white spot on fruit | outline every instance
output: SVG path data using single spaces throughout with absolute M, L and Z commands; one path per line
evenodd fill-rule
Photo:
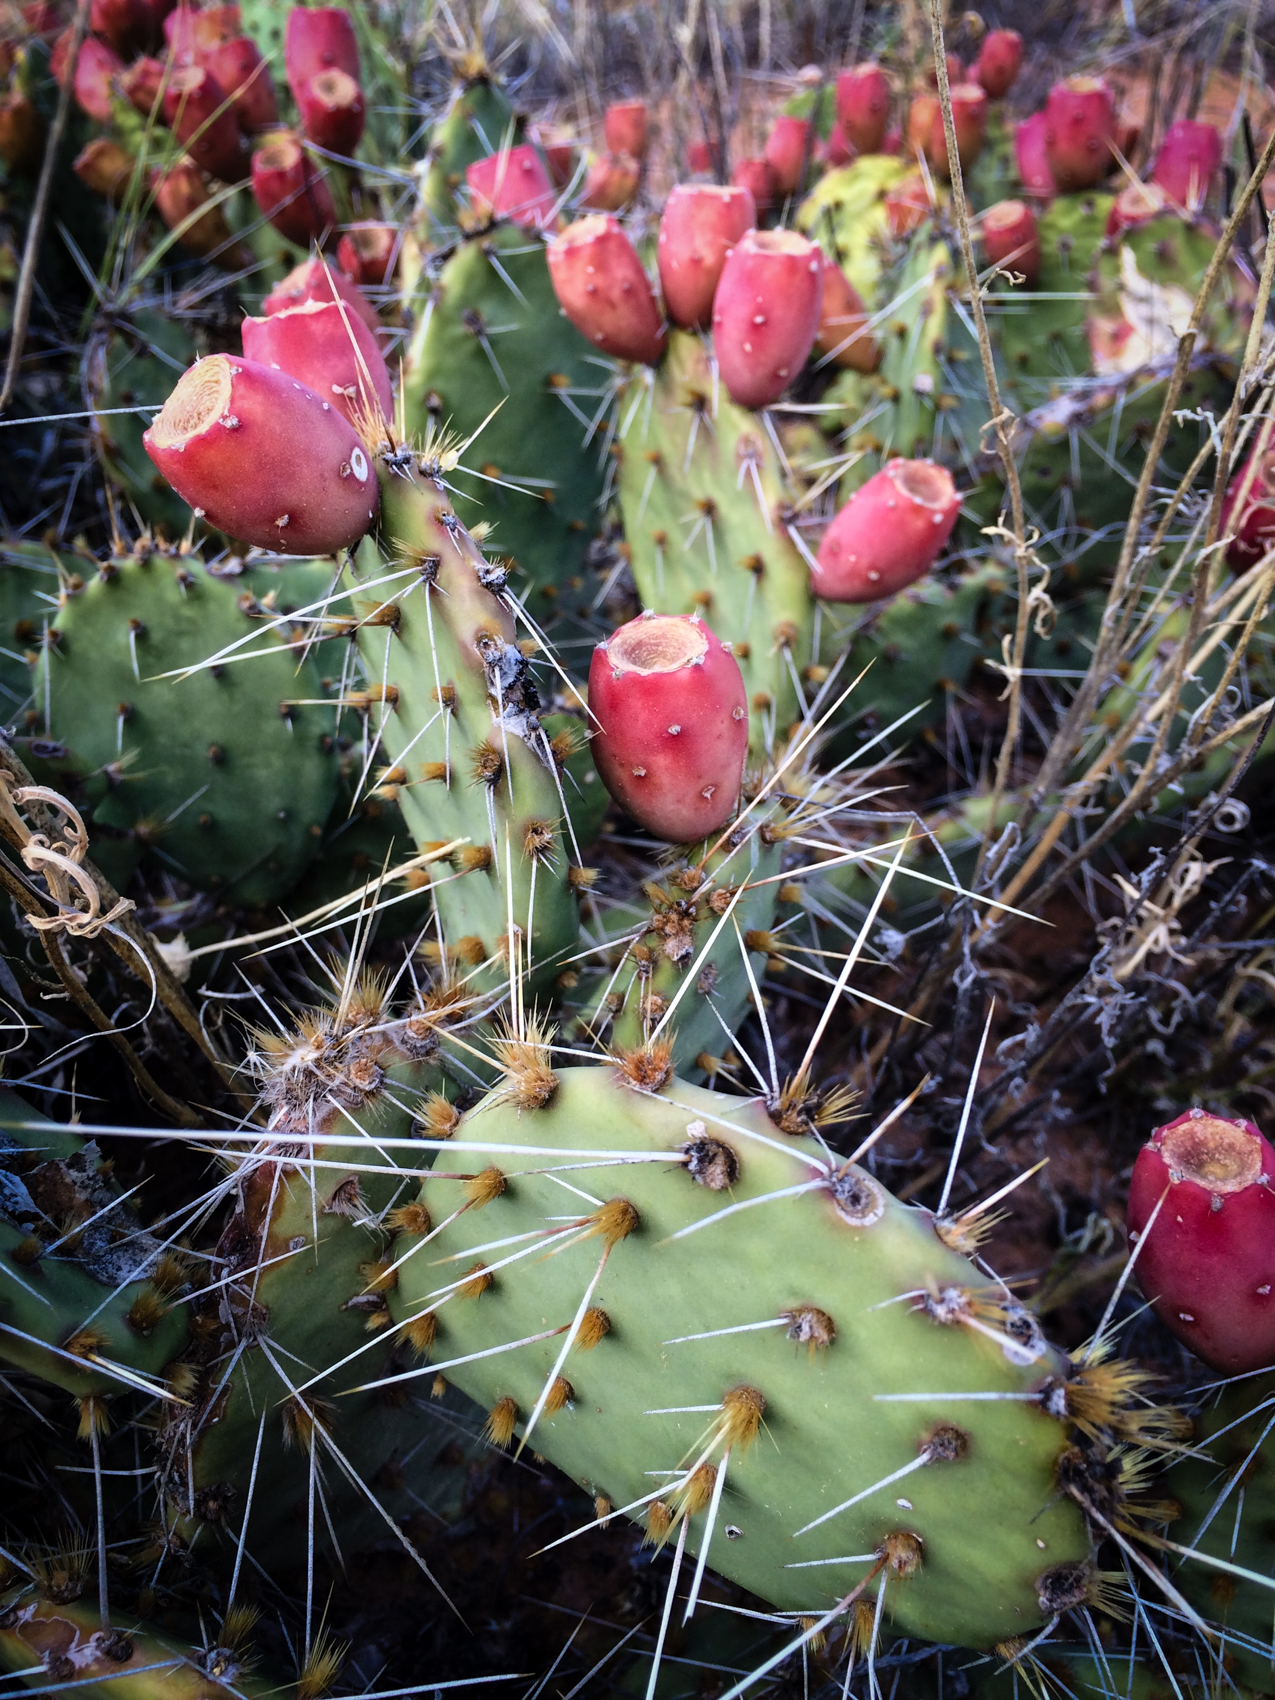
M 351 457 L 351 463 L 355 476 L 362 480 L 368 476 L 369 469 L 367 459 L 361 448 L 356 448 Z
M 680 724 L 674 724 L 668 727 L 668 734 L 675 736 L 680 734 L 681 730 Z
M 639 766 L 634 766 L 632 771 L 633 776 L 640 778 L 646 776 L 646 768 Z
M 745 711 L 742 707 L 737 705 L 732 711 L 732 718 L 737 721 L 743 719 L 745 715 Z
M 1195 1322 L 1195 1318 L 1191 1313 L 1179 1312 L 1179 1321 L 1190 1324 Z
M 290 518 L 290 514 L 285 514 L 277 519 L 274 523 L 280 528 L 284 528 L 289 524 Z

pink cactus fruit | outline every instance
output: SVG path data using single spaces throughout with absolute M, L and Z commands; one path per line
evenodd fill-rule
M 1130 1184 L 1127 1217 L 1130 1244 L 1136 1252 L 1136 1277 L 1158 1318 L 1198 1357 L 1220 1374 L 1238 1375 L 1275 1365 L 1275 1150 L 1252 1122 L 1210 1115 L 1196 1107 L 1154 1132 L 1136 1159 Z
M 707 140 L 701 139 L 689 142 L 687 146 L 687 156 L 688 168 L 692 174 L 706 174 L 714 170 L 712 148 Z
M 1150 176 L 1177 205 L 1189 211 L 1196 211 L 1203 205 L 1222 160 L 1222 139 L 1215 127 L 1207 123 L 1184 120 L 1170 126 L 1157 154 Z
M 1051 87 L 1045 109 L 1045 153 L 1054 182 L 1062 193 L 1072 193 L 1096 186 L 1108 174 L 1114 162 L 1112 147 L 1115 137 L 1115 110 L 1112 92 L 1103 79 L 1082 76 L 1068 79 Z
M 844 136 L 859 154 L 881 152 L 889 120 L 891 97 L 889 78 L 878 63 L 870 60 L 843 71 L 837 77 L 836 92 L 837 118 Z
M 320 239 L 336 223 L 336 212 L 331 193 L 324 176 L 307 154 L 295 135 L 285 131 L 271 135 L 253 154 L 251 171 L 253 192 L 259 208 L 271 225 L 290 241 L 303 248 Z
M 278 123 L 278 108 L 275 87 L 268 67 L 253 40 L 247 36 L 230 37 L 203 51 L 200 60 L 232 100 L 236 118 L 242 131 L 249 136 L 266 130 Z
M 766 143 L 764 157 L 769 166 L 776 189 L 781 196 L 790 196 L 800 191 L 811 150 L 810 139 L 811 125 L 809 120 L 789 115 L 780 115 L 774 122 Z
M 1235 533 L 1227 551 L 1228 564 L 1243 572 L 1258 562 L 1275 543 L 1275 450 L 1268 448 L 1251 454 L 1231 482 L 1222 511 L 1221 528 L 1224 535 Z
M 634 156 L 624 153 L 615 154 L 603 153 L 593 158 L 587 172 L 581 199 L 584 207 L 596 212 L 618 212 L 628 207 L 636 196 L 641 174 L 640 161 Z
M 967 83 L 953 86 L 950 91 L 954 132 L 962 171 L 970 170 L 982 150 L 986 135 L 988 108 L 988 96 L 978 84 Z M 936 172 L 946 180 L 950 174 L 946 136 L 941 106 L 932 113 L 926 154 Z
M 196 162 L 211 175 L 227 183 L 239 182 L 249 172 L 249 155 L 236 116 L 224 90 L 210 71 L 197 64 L 174 68 L 169 75 L 163 98 L 164 116 L 177 139 Z
M 538 151 L 527 143 L 498 152 L 467 166 L 466 179 L 474 210 L 485 219 L 506 218 L 527 229 L 541 228 L 553 218 L 557 195 Z
M 212 204 L 209 184 L 199 166 L 187 156 L 183 156 L 165 171 L 153 173 L 151 187 L 156 208 L 167 227 L 174 232 L 181 231 L 178 240 L 185 249 L 227 270 L 238 270 L 252 263 L 251 251 L 234 239 L 221 204 Z
M 594 346 L 613 357 L 654 364 L 663 352 L 666 334 L 658 304 L 638 254 L 616 219 L 608 214 L 594 214 L 576 221 L 548 244 L 547 255 L 550 276 L 559 304 L 572 323 Z
M 1107 220 L 1105 232 L 1108 237 L 1116 236 L 1123 230 L 1135 228 L 1169 211 L 1169 199 L 1164 189 L 1154 182 L 1143 183 L 1135 180 L 1124 187 L 1114 199 Z
M 882 350 L 868 329 L 869 316 L 860 297 L 841 267 L 826 260 L 823 273 L 823 287 L 820 320 L 814 346 L 837 366 L 867 374 L 874 373 L 881 364 Z
M 1025 193 L 1035 199 L 1050 200 L 1059 192 L 1049 164 L 1045 145 L 1046 117 L 1043 111 L 1030 116 L 1015 127 L 1015 157 L 1018 174 Z
M 544 157 L 551 181 L 558 190 L 570 184 L 575 172 L 576 148 L 570 132 L 563 128 L 548 124 L 540 124 L 531 128 L 529 133 L 532 141 Z
M 889 189 L 884 197 L 883 202 L 889 234 L 896 239 L 904 237 L 931 216 L 934 210 L 929 188 L 922 174 L 918 171 L 909 174 Z
M 641 100 L 629 100 L 610 104 L 604 113 L 604 138 L 607 151 L 613 154 L 628 154 L 639 160 L 643 159 L 647 151 L 649 138 L 649 118 L 646 103 Z
M 930 461 L 894 458 L 867 481 L 842 507 L 824 535 L 812 574 L 812 591 L 826 600 L 864 603 L 895 595 L 929 571 L 953 531 L 961 502 L 948 470 Z
M 748 231 L 727 255 L 714 297 L 712 320 L 715 353 L 720 375 L 732 399 L 741 406 L 758 409 L 776 401 L 802 368 L 813 346 L 820 322 L 824 263 L 820 248 L 793 231 Z
M 323 301 L 342 300 L 374 333 L 382 328 L 376 310 L 355 282 L 336 267 L 332 266 L 316 256 L 294 268 L 264 299 L 262 309 L 266 316 L 311 300 Z
M 833 122 L 827 140 L 821 143 L 818 156 L 825 165 L 833 169 L 837 169 L 853 162 L 858 156 L 858 151 L 850 140 L 838 118 Z
M 380 499 L 376 476 L 368 455 L 343 413 L 292 377 L 252 361 L 216 354 L 187 369 L 142 440 L 151 459 L 180 496 L 212 526 L 245 543 L 295 555 L 328 555 L 359 540 L 373 522 Z
M 305 136 L 325 151 L 347 158 L 352 157 L 362 137 L 366 122 L 366 105 L 362 89 L 357 80 L 344 71 L 334 68 L 316 74 L 303 85 L 296 97 Z
M 958 55 L 949 51 L 945 55 L 945 63 L 949 88 L 966 81 L 966 68 Z M 932 89 L 938 89 L 937 75 L 932 58 L 927 56 L 926 71 L 926 83 Z
M 337 265 L 358 285 L 381 286 L 391 276 L 398 258 L 399 234 L 397 227 L 390 224 L 367 221 L 351 225 L 341 236 L 337 248 Z
M 1015 30 L 999 29 L 990 31 L 984 38 L 974 70 L 974 77 L 991 99 L 1002 99 L 1017 78 L 1023 63 L 1024 45 L 1022 36 Z
M 1118 156 L 1126 162 L 1132 162 L 1141 140 L 1142 124 L 1134 119 L 1127 119 L 1117 116 L 1114 147 Z
M 151 31 L 152 21 L 146 0 L 91 0 L 89 20 L 89 28 L 97 36 L 104 38 L 118 54 L 129 55 L 148 42 Z
M 622 626 L 593 652 L 589 682 L 589 709 L 599 723 L 591 747 L 599 775 L 612 796 L 640 825 L 669 842 L 689 843 L 719 831 L 737 812 L 748 742 L 746 691 L 737 660 L 697 616 L 646 613 Z
M 713 298 L 728 251 L 756 222 L 756 207 L 749 189 L 707 184 L 676 185 L 669 194 L 660 223 L 657 250 L 660 279 L 668 315 L 673 322 L 688 329 L 707 329 L 711 322 Z
M 1024 276 L 1029 287 L 1038 281 L 1041 267 L 1041 251 L 1036 219 L 1030 208 L 1021 200 L 1008 200 L 994 204 L 985 214 L 980 226 L 986 255 L 989 261 Z
M 922 92 L 915 95 L 909 105 L 905 127 L 905 132 L 908 152 L 913 158 L 930 157 L 931 138 L 937 123 L 941 131 L 941 105 L 936 94 Z
M 732 169 L 731 184 L 736 187 L 746 189 L 751 194 L 759 216 L 771 209 L 775 201 L 776 187 L 773 172 L 769 162 L 764 156 L 741 158 Z
M 194 7 L 182 3 L 170 10 L 163 22 L 163 33 L 168 57 L 174 65 L 194 64 L 198 58 L 200 46 L 196 33 L 196 19 L 198 15 Z
M 309 7 L 294 4 L 287 13 L 284 52 L 286 77 L 294 96 L 300 101 L 300 93 L 312 77 L 332 69 L 340 70 L 357 82 L 361 80 L 358 47 L 351 13 L 340 7 Z
M 73 94 L 78 105 L 88 116 L 101 123 L 109 123 L 112 118 L 112 97 L 114 80 L 124 69 L 122 60 L 107 44 L 92 36 L 86 36 L 82 42 L 74 73 Z M 68 28 L 56 41 L 51 56 L 51 70 L 60 85 L 65 79 L 73 30 Z
M 98 137 L 89 142 L 73 162 L 72 171 L 90 191 L 101 196 L 117 206 L 123 201 L 133 178 L 137 162 L 132 154 L 113 140 Z
M 118 75 L 117 84 L 119 91 L 139 113 L 148 117 L 155 111 L 164 77 L 165 67 L 160 60 L 147 56 L 139 56 Z
M 375 336 L 357 314 L 338 301 L 310 301 L 260 318 L 246 317 L 242 326 L 244 356 L 247 360 L 278 369 L 298 380 L 330 403 L 357 427 L 360 418 L 378 412 L 386 419 L 392 417 L 393 399 L 389 371 Z

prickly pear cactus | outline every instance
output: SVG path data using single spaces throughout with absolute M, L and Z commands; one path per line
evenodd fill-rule
M 489 1433 L 522 1439 L 560 1464 L 612 1511 L 641 1518 L 659 1542 L 675 1533 L 714 1568 L 782 1608 L 818 1615 L 866 1581 L 899 1631 L 978 1647 L 1026 1631 L 1087 1592 L 1089 1542 L 1075 1507 L 1056 1493 L 1054 1473 L 1068 1440 L 1061 1420 L 1068 1367 L 1009 1292 L 945 1245 L 930 1214 L 896 1204 L 873 1177 L 808 1138 L 786 1138 L 758 1103 L 723 1098 L 674 1080 L 649 1051 L 619 1070 L 574 1068 L 554 1074 L 525 1056 L 501 1089 L 463 1119 L 457 1137 L 482 1191 L 441 1177 L 424 1182 L 421 1200 L 443 1227 L 427 1241 L 407 1234 L 396 1246 L 401 1281 L 391 1300 L 398 1323 L 433 1317 L 436 1363 L 490 1411 Z M 568 1221 L 547 1157 L 591 1161 L 587 1198 Z
M 462 60 L 446 112 L 437 119 L 432 131 L 421 183 L 421 203 L 417 218 L 416 241 L 429 248 L 455 231 L 458 221 L 458 192 L 464 184 L 466 167 L 496 152 L 507 141 L 517 146 L 523 139 L 521 122 L 499 82 L 494 81 L 480 52 Z
M 475 440 L 466 458 L 473 471 L 458 470 L 452 480 L 461 519 L 488 524 L 487 548 L 511 561 L 514 588 L 538 619 L 550 614 L 559 591 L 580 571 L 600 523 L 607 460 L 600 431 L 593 430 L 605 396 L 606 377 L 585 339 L 558 311 L 541 241 L 514 225 L 493 227 L 457 248 L 414 308 L 416 325 L 403 362 L 402 403 L 408 436 L 419 437 L 432 425 Z
M 42 544 L 14 540 L 0 544 L 0 715 L 8 724 L 14 723 L 31 699 L 33 665 L 48 626 L 55 620 L 62 584 L 61 558 Z M 79 558 L 72 560 L 65 571 L 81 573 L 94 570 L 96 563 Z
M 86 344 L 83 378 L 86 403 L 94 411 L 93 438 L 105 473 L 118 486 L 126 505 L 125 516 L 133 509 L 145 524 L 158 527 L 172 539 L 180 539 L 192 522 L 191 510 L 158 471 L 142 446 L 142 435 L 150 421 L 150 411 L 125 412 L 121 409 L 159 409 L 179 376 L 195 360 L 198 348 L 183 321 L 151 309 L 134 313 L 125 323 L 98 331 Z

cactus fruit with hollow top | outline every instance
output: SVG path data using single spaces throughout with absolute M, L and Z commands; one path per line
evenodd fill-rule
M 837 78 L 836 91 L 837 118 L 844 136 L 860 155 L 881 152 L 889 121 L 891 94 L 889 79 L 883 69 L 874 62 L 865 62 L 841 72 Z
M 589 711 L 596 724 L 591 746 L 598 771 L 611 794 L 633 818 L 661 838 L 685 844 L 716 832 L 735 814 L 748 746 L 746 695 L 738 663 L 698 616 L 664 615 L 649 611 L 618 629 L 594 650 L 589 677 Z
M 955 525 L 961 501 L 948 470 L 932 462 L 897 458 L 890 461 L 851 496 L 826 531 L 811 575 L 814 594 L 832 601 L 869 602 L 896 594 L 925 574 L 935 562 Z
M 712 316 L 714 349 L 722 380 L 734 403 L 756 409 L 777 400 L 798 374 L 811 351 L 819 327 L 822 296 L 823 257 L 816 244 L 789 230 L 746 232 L 726 257 L 714 296 Z
M 589 166 L 581 193 L 581 205 L 584 210 L 594 212 L 621 212 L 630 206 L 636 194 L 641 174 L 640 161 L 630 154 L 605 152 L 594 157 Z
M 249 544 L 295 555 L 330 554 L 357 541 L 374 521 L 378 502 L 376 479 L 367 452 L 342 413 L 297 380 L 271 368 L 226 355 L 214 355 L 187 369 L 143 439 L 148 454 L 172 486 L 209 524 Z
M 986 211 L 979 227 L 987 260 L 1012 272 L 1021 273 L 1030 288 L 1037 282 L 1041 268 L 1041 250 L 1035 215 L 1023 201 L 1009 200 L 997 203 Z
M 357 80 L 338 68 L 317 73 L 303 85 L 296 96 L 304 133 L 307 139 L 328 152 L 347 157 L 353 155 L 363 135 L 367 114 L 364 93 Z
M 219 43 L 202 54 L 203 63 L 231 100 L 239 127 L 249 135 L 269 129 L 278 122 L 277 97 L 270 71 L 254 41 L 248 36 L 238 36 Z
M 287 274 L 264 299 L 262 311 L 267 315 L 311 300 L 326 301 L 338 299 L 361 318 L 367 327 L 374 332 L 380 330 L 381 324 L 375 308 L 357 284 L 337 267 L 317 256 L 300 264 Z
M 1225 1375 L 1243 1374 L 1275 1364 L 1275 1150 L 1253 1123 L 1211 1115 L 1196 1107 L 1154 1132 L 1137 1157 L 1130 1185 L 1127 1221 L 1139 1283 L 1156 1313 L 1174 1335 L 1214 1369 Z
M 618 358 L 654 364 L 666 343 L 661 313 L 639 256 L 618 221 L 610 214 L 592 214 L 576 221 L 548 244 L 547 255 L 549 272 L 558 301 L 569 320 L 597 349 Z
M 1151 177 L 1179 207 L 1194 212 L 1204 204 L 1221 163 L 1223 150 L 1222 139 L 1215 126 L 1204 122 L 1181 120 L 1171 125 L 1165 134 L 1151 171 Z
M 376 287 L 386 283 L 394 266 L 399 251 L 399 231 L 395 225 L 372 221 L 366 221 L 349 226 L 341 235 L 337 249 L 337 266 L 357 284 Z
M 987 132 L 988 96 L 978 84 L 956 84 L 950 91 L 954 132 L 962 171 L 969 171 L 982 152 Z M 950 175 L 947 141 L 941 108 L 932 114 L 925 153 L 938 174 L 946 180 Z
M 284 131 L 270 135 L 253 153 L 251 167 L 253 195 L 265 219 L 284 236 L 302 248 L 321 238 L 337 221 L 332 195 L 322 171 L 317 168 L 297 137 Z
M 163 98 L 164 116 L 177 139 L 197 163 L 212 175 L 228 183 L 237 182 L 248 174 L 249 158 L 244 138 L 228 96 L 209 70 L 199 66 L 176 68 L 170 72 Z
M 772 209 L 775 200 L 776 188 L 773 172 L 768 160 L 763 156 L 740 158 L 731 170 L 731 183 L 736 188 L 746 190 L 752 197 L 758 213 L 763 214 Z
M 869 316 L 861 299 L 841 267 L 827 260 L 824 270 L 820 322 L 815 344 L 821 353 L 835 365 L 867 374 L 875 372 L 881 363 L 882 351 L 868 326 Z
M 769 167 L 776 191 L 782 198 L 800 192 L 811 151 L 811 124 L 809 120 L 785 114 L 776 118 L 766 142 L 764 156 Z
M 1073 193 L 1094 187 L 1105 178 L 1114 165 L 1115 109 L 1111 90 L 1102 79 L 1083 76 L 1071 78 L 1052 86 L 1044 112 L 1044 151 L 1052 177 L 1060 192 Z
M 355 80 L 360 81 L 360 58 L 352 16 L 344 7 L 309 7 L 294 4 L 287 13 L 284 52 L 287 79 L 294 96 L 299 99 L 300 92 L 312 77 L 336 68 Z
M 611 103 L 604 112 L 604 137 L 607 150 L 614 154 L 624 153 L 641 160 L 647 152 L 649 131 L 649 116 L 645 101 L 636 99 Z
M 690 329 L 706 329 L 710 326 L 713 296 L 729 251 L 756 222 L 756 206 L 748 189 L 710 184 L 683 184 L 672 188 L 661 216 L 657 249 L 660 280 L 668 315 L 674 324 Z

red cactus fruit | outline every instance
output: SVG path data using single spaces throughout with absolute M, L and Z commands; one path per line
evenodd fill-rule
M 1035 215 L 1023 201 L 1007 200 L 996 204 L 987 211 L 981 223 L 981 231 L 985 252 L 989 261 L 1023 275 L 1029 287 L 1037 281 L 1041 267 L 1041 251 Z
M 712 149 L 706 139 L 690 141 L 687 146 L 687 156 L 688 168 L 692 174 L 710 173 L 714 170 Z
M 569 319 L 594 346 L 615 357 L 654 365 L 664 349 L 666 334 L 657 302 L 638 254 L 616 219 L 608 214 L 586 216 L 572 224 L 547 246 L 547 262 L 557 300 Z
M 869 316 L 860 297 L 841 267 L 826 260 L 823 273 L 823 287 L 820 320 L 815 342 L 816 348 L 837 366 L 867 374 L 875 372 L 881 363 L 882 350 L 867 328 Z
M 862 603 L 892 596 L 923 576 L 933 565 L 955 526 L 961 500 L 948 470 L 930 461 L 894 458 L 852 495 L 833 520 L 821 543 L 811 581 L 814 594 L 827 600 Z
M 888 190 L 883 201 L 888 231 L 893 238 L 898 239 L 908 234 L 933 215 L 933 207 L 929 190 L 924 178 L 918 170 L 906 176 Z
M 380 498 L 376 476 L 367 453 L 344 415 L 294 378 L 265 366 L 227 355 L 213 355 L 188 368 L 142 440 L 150 457 L 175 490 L 208 524 L 247 544 L 299 555 L 328 555 L 359 540 L 373 521 Z
M 805 363 L 820 325 L 824 261 L 818 246 L 793 231 L 747 231 L 727 256 L 714 298 L 712 319 L 715 353 L 721 378 L 735 403 L 757 409 L 777 400 Z
M 194 6 L 180 4 L 170 10 L 163 22 L 163 35 L 168 57 L 177 65 L 194 63 L 198 57 L 199 44 L 196 38 L 195 20 L 197 15 Z
M 666 308 L 673 322 L 686 328 L 705 329 L 710 325 L 714 293 L 729 250 L 756 222 L 756 207 L 751 193 L 745 188 L 704 184 L 677 185 L 670 191 L 660 223 L 657 250 L 660 279 Z
M 112 116 L 112 97 L 114 80 L 124 68 L 121 59 L 107 44 L 92 36 L 86 36 L 82 42 L 74 73 L 73 94 L 77 103 L 88 116 L 102 123 L 110 123 Z M 51 69 L 60 85 L 65 79 L 73 29 L 67 29 L 57 40 L 51 53 Z
M 764 157 L 770 168 L 775 188 L 781 196 L 794 195 L 801 188 L 810 153 L 811 121 L 789 115 L 781 115 L 776 119 L 766 142 Z
M 199 166 L 188 157 L 182 156 L 165 172 L 153 173 L 151 184 L 155 205 L 166 226 L 174 232 L 181 230 L 178 239 L 182 247 L 226 270 L 234 271 L 252 263 L 251 251 L 235 240 L 221 206 L 210 202 L 209 184 Z
M 1198 1357 L 1220 1374 L 1238 1375 L 1275 1365 L 1275 1150 L 1252 1122 L 1209 1115 L 1197 1106 L 1153 1133 L 1136 1158 L 1130 1184 L 1127 1215 L 1129 1239 L 1137 1254 L 1136 1277 L 1158 1318 Z
M 978 84 L 968 83 L 956 85 L 950 89 L 954 130 L 962 172 L 968 170 L 977 160 L 985 141 L 988 111 L 988 96 Z M 945 179 L 949 176 L 948 152 L 941 106 L 932 116 L 926 153 L 937 173 Z
M 599 212 L 615 212 L 624 210 L 631 204 L 637 192 L 641 171 L 640 163 L 633 155 L 604 153 L 593 158 L 586 175 L 581 203 L 585 208 Z
M 1133 228 L 1146 223 L 1169 210 L 1169 199 L 1164 189 L 1154 182 L 1143 183 L 1135 181 L 1126 185 L 1115 198 L 1109 213 L 1105 229 L 1108 237 L 1117 235 L 1123 230 Z
M 383 285 L 397 263 L 399 238 L 397 227 L 384 223 L 363 222 L 352 225 L 341 235 L 337 249 L 337 264 L 356 284 L 375 286 Z
M 1222 509 L 1221 526 L 1223 534 L 1235 533 L 1227 552 L 1228 564 L 1242 572 L 1260 560 L 1275 543 L 1275 451 L 1269 448 L 1259 454 L 1255 450 L 1232 480 Z M 1240 506 L 1241 493 L 1246 491 L 1242 506 Z
M 237 36 L 218 43 L 202 52 L 201 61 L 231 99 L 236 119 L 242 131 L 249 136 L 268 129 L 278 123 L 278 108 L 275 87 L 268 67 L 253 40 L 245 36 Z
M 315 257 L 295 267 L 263 300 L 263 314 L 269 315 L 310 300 L 331 301 L 338 298 L 357 314 L 368 328 L 375 332 L 381 329 L 381 322 L 374 308 L 357 284 L 338 269 Z
M 1115 117 L 1114 100 L 1109 86 L 1100 78 L 1074 77 L 1052 86 L 1045 108 L 1045 151 L 1052 177 L 1059 190 L 1068 194 L 1096 186 L 1108 174 L 1114 161 Z
M 562 128 L 546 124 L 530 127 L 530 139 L 543 155 L 548 168 L 550 178 L 556 188 L 561 189 L 570 184 L 575 172 L 576 148 L 570 133 Z
M 151 14 L 145 0 L 91 0 L 89 27 L 97 36 L 103 37 L 116 52 L 125 55 L 132 53 L 148 41 L 152 26 Z
M 949 87 L 953 87 L 966 80 L 966 69 L 961 59 L 954 53 L 948 51 L 945 55 L 945 62 Z M 931 59 L 927 59 L 926 74 L 927 85 L 933 89 L 937 89 L 937 74 Z
M 360 83 L 343 71 L 333 69 L 315 74 L 296 94 L 304 135 L 323 150 L 348 158 L 353 155 L 363 134 L 366 121 L 366 104 Z
M 589 682 L 589 706 L 599 725 L 590 747 L 600 776 L 613 798 L 637 821 L 658 836 L 674 843 L 689 843 L 715 833 L 732 818 L 738 805 L 748 741 L 746 691 L 738 663 L 698 616 L 646 613 L 622 626 L 593 652 Z
M 941 105 L 936 94 L 922 92 L 915 95 L 909 106 L 905 127 L 907 151 L 914 158 L 929 157 L 930 142 L 936 123 L 941 127 Z
M 89 142 L 73 162 L 73 172 L 90 190 L 116 205 L 121 204 L 126 195 L 137 164 L 135 157 L 117 143 L 106 138 L 98 138 Z
M 163 98 L 165 119 L 189 155 L 207 172 L 227 183 L 239 182 L 249 172 L 249 157 L 245 141 L 233 109 L 223 89 L 211 72 L 199 65 L 188 65 L 171 70 Z
M 244 357 L 261 365 L 277 368 L 297 379 L 357 424 L 358 417 L 376 409 L 387 419 L 392 416 L 393 400 L 389 371 L 375 336 L 358 315 L 337 300 L 325 302 L 312 300 L 260 318 L 246 317 L 242 326 Z
M 541 157 L 534 147 L 524 144 L 493 154 L 467 167 L 466 179 L 475 211 L 484 218 L 507 218 L 528 229 L 540 228 L 552 219 L 557 197 Z
M 148 56 L 140 56 L 124 69 L 117 78 L 117 86 L 120 92 L 139 113 L 148 117 L 156 110 L 156 104 L 159 99 L 166 66 L 159 60 Z
M 607 107 L 604 116 L 604 138 L 607 151 L 613 154 L 627 153 L 640 161 L 646 155 L 649 137 L 649 119 L 646 104 L 641 99 L 613 103 Z
M 352 16 L 342 7 L 309 7 L 294 4 L 287 13 L 284 53 L 286 77 L 295 97 L 312 77 L 330 69 L 341 70 L 357 82 L 361 80 L 358 48 Z
M 196 46 L 202 52 L 243 34 L 243 24 L 240 6 L 235 3 L 199 7 L 195 12 L 193 20 L 193 32 Z
M 858 156 L 857 150 L 846 134 L 839 118 L 834 121 L 827 138 L 820 146 L 818 157 L 829 167 L 835 169 L 853 162 Z
M 43 119 L 29 98 L 18 89 L 0 97 L 0 157 L 16 172 L 31 173 L 37 169 L 42 159 L 45 139 L 45 127 Z
M 1046 117 L 1044 112 L 1039 112 L 1018 124 L 1015 130 L 1015 154 L 1017 170 L 1025 193 L 1036 199 L 1050 200 L 1059 192 L 1049 164 L 1045 145 Z
M 984 38 L 974 70 L 974 77 L 991 99 L 1002 99 L 1018 76 L 1023 62 L 1024 48 L 1022 36 L 1015 30 L 1001 29 L 990 31 Z
M 747 189 L 752 196 L 759 216 L 773 207 L 775 195 L 775 185 L 773 173 L 769 163 L 764 157 L 749 157 L 738 161 L 732 171 L 731 184 L 738 188 Z
M 1222 140 L 1215 126 L 1206 123 L 1183 120 L 1170 126 L 1157 154 L 1150 176 L 1177 205 L 1194 212 L 1203 204 L 1222 161 Z
M 891 88 L 886 74 L 876 62 L 868 61 L 842 71 L 837 78 L 836 91 L 837 118 L 844 136 L 859 154 L 880 152 L 887 130 L 891 101 Z
M 271 135 L 253 154 L 251 171 L 253 192 L 259 208 L 273 227 L 289 240 L 304 248 L 320 237 L 336 223 L 336 212 L 331 193 L 325 179 L 293 134 L 285 131 Z

